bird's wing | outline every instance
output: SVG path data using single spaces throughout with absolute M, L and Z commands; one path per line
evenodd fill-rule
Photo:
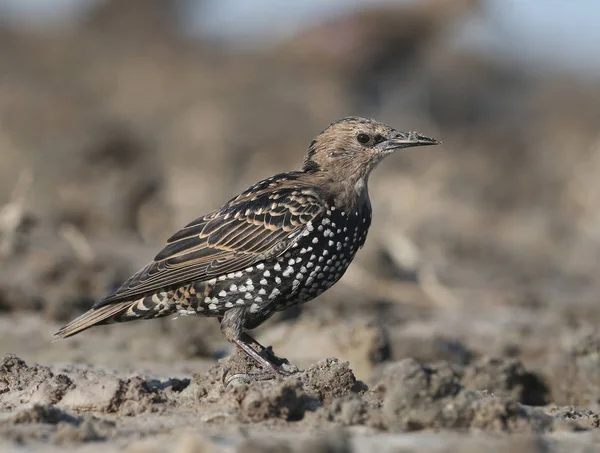
M 224 207 L 190 223 L 170 238 L 167 244 L 154 260 L 131 277 L 115 292 L 99 302 L 94 308 L 147 295 L 162 288 L 169 287 L 192 281 L 209 280 L 224 274 L 240 271 L 259 261 L 277 256 L 284 252 L 304 233 L 311 228 L 311 222 L 323 211 L 324 205 L 316 194 L 309 188 L 289 187 L 273 188 L 271 180 L 266 180 L 231 200 Z

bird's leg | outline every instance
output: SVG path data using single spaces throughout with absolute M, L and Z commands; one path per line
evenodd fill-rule
M 270 348 L 267 348 L 262 345 L 246 332 L 241 333 L 240 340 L 248 344 L 252 344 L 261 349 L 259 353 L 270 365 L 269 369 L 275 368 L 275 374 L 283 376 L 289 376 L 300 371 L 295 365 L 291 364 L 286 360 L 282 360 L 276 356 L 274 354 Z
M 284 376 L 288 376 L 298 371 L 297 367 L 290 365 L 286 360 L 285 363 L 294 370 L 292 371 L 286 370 L 281 366 L 281 360 L 279 360 L 280 363 L 276 363 L 268 357 L 274 357 L 278 359 L 270 350 L 262 345 L 255 339 L 246 332 L 242 332 L 240 336 L 240 341 L 246 343 L 249 347 L 252 344 L 260 348 L 260 357 L 267 361 L 270 364 L 269 369 L 275 370 L 275 373 Z
M 255 339 L 246 332 L 242 332 L 240 336 L 240 338 L 244 341 L 249 344 L 252 344 L 260 348 L 261 353 L 262 353 L 268 349 L 266 348 Z
M 239 373 L 228 377 L 224 384 L 227 385 L 234 379 L 240 379 L 246 381 L 272 379 L 278 375 L 283 376 L 288 376 L 292 373 L 284 369 L 263 356 L 251 346 L 256 344 L 261 350 L 261 352 L 267 352 L 265 348 L 253 338 L 242 330 L 243 307 L 238 309 L 231 309 L 220 319 L 221 325 L 221 330 L 227 339 L 234 344 L 264 369 L 266 373 L 253 374 L 245 373 Z
M 290 374 L 269 360 L 258 353 L 251 345 L 241 338 L 232 339 L 232 343 L 233 343 L 259 364 L 263 369 L 270 371 L 275 375 L 279 375 L 286 376 Z
M 265 347 L 261 344 L 254 338 L 245 331 L 240 334 L 240 340 L 247 344 L 252 345 L 259 349 L 259 354 L 264 358 L 270 362 L 274 363 L 268 358 L 275 355 L 269 349 Z

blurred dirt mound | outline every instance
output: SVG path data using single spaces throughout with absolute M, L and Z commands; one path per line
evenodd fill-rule
M 19 407 L 36 407 L 40 405 L 56 404 L 59 408 L 87 412 L 119 413 L 123 415 L 131 415 L 148 411 L 152 412 L 167 406 L 173 394 L 180 392 L 186 388 L 190 381 L 174 379 L 159 382 L 152 380 L 145 380 L 138 376 L 127 379 L 123 379 L 101 371 L 85 370 L 64 374 L 55 374 L 47 367 L 36 365 L 30 367 L 22 360 L 13 355 L 6 355 L 0 367 L 0 408 L 5 411 Z
M 580 336 L 566 351 L 560 351 L 548 365 L 546 371 L 551 378 L 550 382 L 552 390 L 553 401 L 557 404 L 600 407 L 600 333 L 597 331 Z
M 465 368 L 462 378 L 464 385 L 471 389 L 485 391 L 498 396 L 511 398 L 523 404 L 535 406 L 542 406 L 549 403 L 549 389 L 539 376 L 526 370 L 519 359 L 504 359 L 484 358 Z
M 61 196 L 58 212 L 52 213 L 58 225 L 65 223 L 73 224 L 85 234 L 93 236 L 104 236 L 116 233 L 130 235 L 140 234 L 151 231 L 151 226 L 139 224 L 154 221 L 146 215 L 150 205 L 168 216 L 168 211 L 160 202 L 160 192 L 163 181 L 157 155 L 154 150 L 148 149 L 125 129 L 120 127 L 109 127 L 98 132 L 99 137 L 94 137 L 89 145 L 76 149 L 72 156 L 67 157 L 54 178 L 63 178 L 67 173 L 70 178 L 57 181 L 48 181 Z M 49 178 L 50 174 L 46 172 L 44 177 Z
M 80 231 L 73 226 L 60 228 L 61 230 L 52 236 L 28 237 L 26 249 L 9 257 L 0 258 L 0 262 L 6 266 L 0 278 L 0 309 L 8 312 L 29 310 L 40 311 L 48 320 L 65 321 L 83 312 L 118 285 L 134 270 L 131 259 L 117 252 L 106 251 L 96 254 Z M 39 247 L 39 241 L 50 240 L 49 246 Z
M 4 422 L 4 424 L 31 424 L 36 423 L 53 424 L 57 424 L 61 422 L 66 422 L 72 424 L 79 424 L 82 420 L 80 417 L 74 416 L 50 404 L 46 405 L 41 405 L 37 404 L 30 408 L 21 410 L 20 410 Z
M 489 394 L 468 390 L 461 384 L 459 376 L 451 367 L 443 363 L 434 367 L 424 366 L 412 360 L 405 360 L 387 368 L 384 380 L 386 389 L 383 405 L 384 420 L 390 429 L 411 430 L 419 430 L 428 428 L 481 429 L 509 432 L 520 432 L 543 431 L 551 428 L 553 419 L 540 411 L 528 410 L 513 400 L 494 397 Z
M 477 13 L 482 3 L 478 0 L 427 0 L 403 4 L 367 6 L 362 10 L 330 19 L 301 32 L 281 45 L 277 50 L 279 58 L 292 64 L 319 67 L 322 72 L 334 74 L 362 108 L 369 108 L 383 96 L 381 81 L 393 75 L 403 80 L 412 67 L 419 67 L 422 63 L 421 58 L 430 52 L 429 46 L 435 46 L 442 40 L 448 30 Z
M 321 406 L 327 406 L 335 399 L 353 392 L 358 392 L 365 386 L 356 380 L 347 362 L 341 363 L 335 359 L 328 359 L 318 363 L 301 372 L 284 379 L 275 381 L 256 381 L 246 385 L 245 375 L 250 377 L 262 373 L 243 353 L 237 353 L 222 361 L 207 374 L 194 376 L 198 386 L 197 395 L 200 401 L 235 408 L 240 412 L 238 416 L 241 420 L 255 422 L 275 418 L 280 418 L 291 421 L 301 420 L 307 411 L 314 411 Z M 239 375 L 241 379 L 235 379 L 226 386 L 228 376 L 234 377 Z
M 53 404 L 59 402 L 73 385 L 69 377 L 63 374 L 56 375 L 47 367 L 36 365 L 29 367 L 24 361 L 13 355 L 6 355 L 0 365 L 0 402 L 2 410 L 6 411 L 24 405 L 33 406 L 37 404 Z

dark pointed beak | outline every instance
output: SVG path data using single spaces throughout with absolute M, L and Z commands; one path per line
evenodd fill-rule
M 398 132 L 395 137 L 390 139 L 385 142 L 386 146 L 385 149 L 390 151 L 396 149 L 417 146 L 437 145 L 442 143 L 435 139 L 423 136 L 416 132 Z

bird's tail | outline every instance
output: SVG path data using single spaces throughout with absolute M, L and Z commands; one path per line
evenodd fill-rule
M 93 326 L 133 320 L 141 317 L 131 311 L 140 301 L 135 301 L 121 302 L 90 309 L 60 329 L 54 334 L 55 340 L 72 336 Z

